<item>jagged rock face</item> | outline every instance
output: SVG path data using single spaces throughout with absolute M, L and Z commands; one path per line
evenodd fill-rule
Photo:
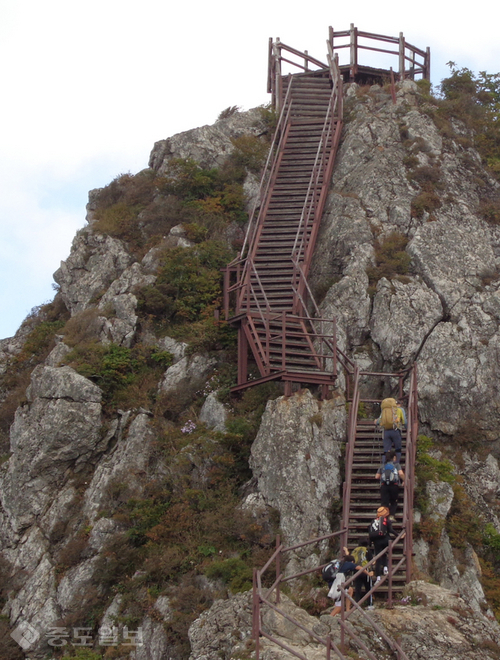
M 54 279 L 60 285 L 63 298 L 66 305 L 72 314 L 86 309 L 92 300 L 96 300 L 106 292 L 111 283 L 121 275 L 126 268 L 132 264 L 133 258 L 126 251 L 122 242 L 109 236 L 103 236 L 92 232 L 86 228 L 79 231 L 73 242 L 70 255 L 67 260 L 62 262 L 59 270 L 54 273 Z
M 499 339 L 499 284 L 483 285 L 483 278 L 496 273 L 499 262 L 499 228 L 488 225 L 477 213 L 481 197 L 498 189 L 498 185 L 480 166 L 480 158 L 473 149 L 460 146 L 464 131 L 456 121 L 456 139 L 444 139 L 430 117 L 415 107 L 415 84 L 407 80 L 399 90 L 395 106 L 383 90 L 376 91 L 367 99 L 358 98 L 355 86 L 348 88 L 346 105 L 349 114 L 333 175 L 333 183 L 324 214 L 312 270 L 313 281 L 324 290 L 332 276 L 339 280 L 330 287 L 322 306 L 323 317 L 336 316 L 348 352 L 356 352 L 368 339 L 372 340 L 371 364 L 394 371 L 409 364 L 418 357 L 420 409 L 421 420 L 433 430 L 453 435 L 464 420 L 476 416 L 480 427 L 490 440 L 497 440 L 500 417 L 498 400 L 499 363 L 496 357 Z M 407 250 L 412 259 L 409 274 L 405 281 L 380 279 L 372 304 L 366 290 L 368 283 L 366 268 L 372 264 L 374 241 L 397 231 L 409 237 Z M 409 176 L 408 155 L 416 160 L 416 167 L 428 167 L 440 180 L 438 194 L 441 205 L 430 214 L 427 210 L 418 218 L 412 211 L 412 201 L 421 189 Z
M 165 140 L 156 142 L 150 156 L 149 167 L 161 174 L 165 173 L 168 162 L 173 158 L 191 158 L 205 168 L 220 166 L 233 149 L 232 139 L 251 134 L 257 135 L 262 132 L 263 126 L 259 109 L 256 108 L 247 112 L 236 112 L 231 117 L 217 121 L 214 125 L 208 125 L 178 134 Z
M 464 601 L 449 590 L 417 580 L 407 586 L 409 605 L 396 604 L 393 610 L 378 608 L 368 614 L 392 639 L 397 636 L 403 650 L 409 658 L 456 660 L 456 658 L 485 659 L 496 658 L 500 637 L 500 626 L 482 613 L 470 610 Z M 226 601 L 218 601 L 190 627 L 189 636 L 192 648 L 190 660 L 217 660 L 221 657 L 227 659 L 233 657 L 245 647 L 245 642 L 250 640 L 252 595 L 246 592 Z M 262 628 L 286 647 L 312 660 L 325 658 L 325 647 L 279 613 L 262 605 Z M 340 646 L 340 629 L 338 618 L 328 616 L 312 617 L 282 594 L 279 609 L 324 640 L 330 634 L 333 643 Z M 349 622 L 356 634 L 375 657 L 385 657 L 389 649 L 362 616 L 352 616 Z M 290 660 L 296 656 L 266 638 L 260 637 L 260 656 L 266 660 Z M 348 645 L 347 654 L 364 653 L 358 643 L 346 637 Z
M 268 402 L 258 434 L 253 444 L 250 464 L 258 484 L 258 488 L 267 504 L 280 510 L 280 524 L 287 545 L 293 545 L 330 532 L 330 513 L 333 501 L 340 497 L 340 486 L 342 482 L 339 465 L 341 446 L 345 433 L 346 416 L 344 398 L 338 395 L 329 401 L 319 402 L 306 390 L 290 398 L 284 397 Z M 292 574 L 296 568 L 296 559 L 291 559 L 288 569 Z M 301 555 L 302 560 L 310 555 L 311 549 L 305 549 Z M 313 562 L 317 565 L 317 557 L 311 557 Z
M 39 365 L 33 372 L 30 386 L 27 391 L 27 403 L 18 409 L 11 431 L 11 450 L 13 454 L 2 480 L 0 491 L 3 507 L 9 517 L 14 530 L 18 532 L 34 522 L 36 518 L 43 514 L 52 501 L 54 493 L 61 485 L 67 470 L 85 463 L 97 448 L 100 442 L 101 414 L 101 389 L 69 367 L 57 368 Z M 17 497 L 21 491 L 24 497 Z

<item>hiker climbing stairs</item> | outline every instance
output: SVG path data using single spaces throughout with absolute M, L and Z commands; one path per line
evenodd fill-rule
M 351 468 L 351 487 L 348 524 L 348 536 L 347 547 L 351 549 L 359 545 L 368 535 L 368 528 L 371 522 L 375 518 L 377 509 L 380 505 L 380 481 L 374 478 L 381 466 L 384 454 L 382 436 L 379 428 L 376 428 L 372 421 L 358 420 L 356 427 L 355 443 Z M 402 530 L 403 516 L 403 489 L 401 489 L 393 530 L 398 533 Z M 402 431 L 401 467 L 405 472 L 406 440 L 406 431 Z M 400 570 L 393 578 L 395 588 L 402 587 L 406 580 L 405 574 Z M 402 557 L 403 543 L 399 542 L 394 551 L 394 560 L 398 560 Z

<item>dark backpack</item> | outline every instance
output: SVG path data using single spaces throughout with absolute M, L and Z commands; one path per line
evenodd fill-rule
M 328 563 L 322 570 L 322 577 L 327 583 L 331 584 L 335 579 L 340 567 L 340 561 L 337 559 Z
M 369 527 L 369 537 L 371 541 L 383 538 L 388 535 L 388 522 L 387 517 L 382 516 L 373 520 Z
M 398 470 L 393 462 L 389 462 L 384 466 L 381 477 L 381 482 L 387 484 L 394 484 L 392 483 L 399 484 L 399 479 Z

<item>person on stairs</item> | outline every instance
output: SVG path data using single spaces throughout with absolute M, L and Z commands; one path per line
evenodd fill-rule
M 363 596 L 369 592 L 372 584 L 371 579 L 375 573 L 371 570 L 361 574 L 354 579 L 354 598 L 356 602 L 359 602 Z M 370 541 L 368 538 L 360 541 L 360 545 L 353 549 L 352 554 L 358 569 L 359 565 L 364 568 L 373 557 L 373 553 L 370 547 Z
M 402 440 L 401 431 L 404 425 L 405 417 L 402 409 L 397 404 L 396 400 L 392 398 L 385 398 L 381 404 L 381 414 L 379 418 L 374 421 L 375 425 L 380 425 L 383 429 L 383 442 L 384 454 L 391 449 L 393 445 L 397 455 L 397 462 L 400 463 L 401 459 L 401 452 Z
M 343 582 L 351 577 L 359 570 L 363 568 L 361 565 L 357 565 L 354 557 L 348 553 L 348 548 L 343 547 L 344 556 L 338 572 L 344 574 L 345 578 Z M 342 611 L 341 600 L 341 596 L 339 596 L 335 602 L 335 605 L 330 614 L 331 616 L 335 616 Z M 352 604 L 348 597 L 346 600 L 346 612 L 351 609 Z M 352 584 L 350 585 L 347 591 L 349 596 L 352 598 L 354 591 Z M 367 578 L 370 574 L 369 572 L 365 571 Z
M 389 507 L 382 506 L 377 509 L 377 516 L 369 526 L 369 539 L 374 548 L 374 556 L 378 555 L 380 552 L 389 546 L 391 535 L 394 539 L 397 535 L 392 528 L 392 523 L 389 517 Z M 382 557 L 378 558 L 375 566 L 376 582 L 379 581 L 382 575 L 386 575 L 388 571 L 387 563 L 388 559 L 388 553 L 385 553 Z
M 386 453 L 385 458 L 382 462 L 381 466 L 375 476 L 376 480 L 380 480 L 380 490 L 381 506 L 389 508 L 390 518 L 390 522 L 395 522 L 395 516 L 398 504 L 399 488 L 403 485 L 405 476 L 397 459 L 397 455 L 395 450 L 391 450 Z

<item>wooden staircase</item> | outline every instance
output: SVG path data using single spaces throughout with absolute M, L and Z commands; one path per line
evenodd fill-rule
M 317 308 L 313 319 L 308 308 L 316 306 L 306 281 L 331 177 L 342 124 L 342 85 L 337 69 L 324 68 L 317 71 L 284 76 L 281 81 L 281 113 L 267 170 L 261 183 L 261 206 L 256 219 L 251 219 L 242 253 L 226 269 L 225 294 L 226 317 L 239 328 L 239 369 L 237 390 L 272 378 L 281 378 L 287 382 L 316 383 L 328 388 L 334 384 L 336 377 L 334 322 L 321 319 Z M 248 351 L 252 355 L 260 373 L 260 379 L 248 380 Z M 229 295 L 235 293 L 234 312 L 229 314 Z M 236 283 L 229 282 L 232 275 Z
M 356 427 L 355 443 L 351 468 L 351 490 L 349 507 L 347 547 L 351 550 L 368 537 L 367 533 L 370 522 L 376 517 L 376 511 L 380 504 L 380 482 L 375 479 L 375 475 L 380 468 L 384 454 L 381 430 L 376 430 L 373 421 L 358 420 Z M 404 496 L 403 488 L 401 489 L 396 516 L 396 521 L 393 525 L 394 531 L 398 534 L 402 531 Z M 393 585 L 396 590 L 403 587 L 406 582 L 406 575 L 402 570 L 393 575 Z M 401 467 L 405 472 L 406 442 L 406 430 L 402 435 Z M 394 561 L 401 559 L 403 552 L 403 543 L 399 541 L 394 550 Z

